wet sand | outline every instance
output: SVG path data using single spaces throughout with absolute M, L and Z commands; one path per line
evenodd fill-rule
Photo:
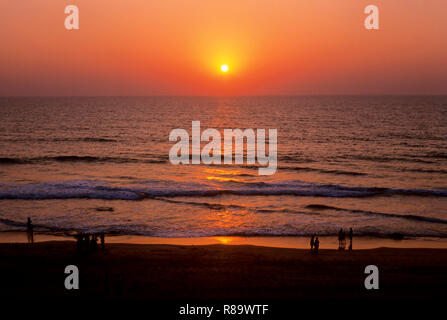
M 447 285 L 447 249 L 427 249 L 381 248 L 346 252 L 324 249 L 316 256 L 304 249 L 277 248 L 245 245 L 202 245 L 198 246 L 147 244 L 107 244 L 105 250 L 81 254 L 77 253 L 75 241 L 54 241 L 31 244 L 0 243 L 0 268 L 1 298 L 12 299 L 58 297 L 58 298 L 77 297 L 92 299 L 126 299 L 146 301 L 200 300 L 204 301 L 226 299 L 236 300 L 245 299 L 260 301 L 323 300 L 347 300 L 352 301 L 426 299 L 445 297 L 444 290 Z M 368 290 L 364 289 L 365 267 L 371 264 L 377 265 L 380 272 L 380 290 Z M 72 264 L 80 268 L 80 290 L 68 290 L 64 289 L 65 267 Z
M 252 236 L 248 237 L 236 236 L 193 237 L 185 238 L 178 237 L 174 238 L 127 235 L 107 235 L 107 243 L 145 244 L 196 245 L 226 244 L 227 245 L 246 245 L 270 247 L 284 248 L 307 249 L 309 245 L 310 238 L 299 236 Z M 408 238 L 400 239 L 369 237 L 354 237 L 354 249 L 373 249 L 381 247 L 400 248 L 432 248 L 447 249 L 447 238 L 426 237 Z M 10 231 L 8 232 L 0 232 L 0 243 L 27 243 L 27 237 L 25 232 L 20 231 Z M 63 234 L 34 233 L 34 242 L 61 241 L 72 241 L 74 238 Z M 338 246 L 338 239 L 334 236 L 320 236 L 320 248 L 325 249 L 336 249 Z

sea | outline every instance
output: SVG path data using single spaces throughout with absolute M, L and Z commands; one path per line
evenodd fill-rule
M 353 228 L 355 236 L 394 238 L 419 237 L 447 238 L 447 96 L 260 96 L 238 97 L 168 97 L 0 97 L 0 232 L 25 230 L 27 217 L 31 218 L 37 232 L 53 234 L 74 234 L 78 232 L 104 232 L 112 235 L 138 235 L 158 237 L 266 236 L 335 236 L 341 228 Z M 203 164 L 173 165 L 169 160 L 169 151 L 175 142 L 169 140 L 170 131 L 179 127 L 191 133 L 192 121 L 201 121 L 201 129 L 278 129 L 277 172 L 272 175 L 258 175 L 258 165 L 238 164 Z

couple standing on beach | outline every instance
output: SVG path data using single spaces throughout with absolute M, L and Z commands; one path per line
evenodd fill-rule
M 338 236 L 339 246 L 338 250 L 340 251 L 344 251 L 346 246 L 346 232 L 341 228 L 339 231 Z M 350 241 L 349 248 L 349 249 L 347 250 L 352 251 L 353 230 L 351 227 L 349 230 L 348 236 Z
M 312 235 L 310 242 L 311 249 L 311 253 L 319 254 L 318 253 L 318 251 L 320 242 L 318 236 L 316 238 L 315 235 Z

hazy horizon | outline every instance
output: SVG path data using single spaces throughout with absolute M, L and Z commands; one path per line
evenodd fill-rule
M 264 94 L 218 95 L 186 95 L 176 94 L 154 95 L 16 95 L 12 96 L 4 95 L 0 95 L 0 98 L 161 98 L 165 97 L 180 98 L 184 97 L 187 98 L 241 98 L 248 97 L 246 98 L 255 97 L 306 97 L 446 97 L 447 93 L 443 94 L 398 94 L 400 93 L 392 94 L 351 94 L 349 93 L 345 94 L 342 93 L 338 94 Z

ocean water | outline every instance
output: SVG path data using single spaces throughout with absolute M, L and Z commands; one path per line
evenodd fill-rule
M 37 231 L 52 233 L 71 233 L 83 231 L 164 237 L 183 237 L 241 235 L 276 236 L 336 235 L 339 229 L 352 227 L 356 235 L 388 237 L 447 237 L 447 97 L 363 97 L 138 97 L 54 98 L 0 98 L 0 231 L 24 230 L 26 218 L 31 216 Z M 227 128 L 276 128 L 278 132 L 278 170 L 273 176 L 258 176 L 258 167 L 245 165 L 172 165 L 168 158 L 170 147 L 169 134 L 172 129 L 183 128 L 190 132 L 193 120 L 200 120 L 202 129 L 215 128 L 221 131 Z

